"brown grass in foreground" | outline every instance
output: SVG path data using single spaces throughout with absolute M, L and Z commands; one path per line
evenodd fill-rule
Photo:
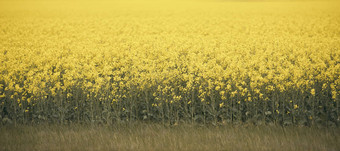
M 221 127 L 190 125 L 168 126 L 153 124 L 139 124 L 104 126 L 76 125 L 63 126 L 51 125 L 25 126 L 10 127 L 12 126 L 0 126 L 0 150 L 4 151 L 45 150 L 81 151 L 86 150 L 96 150 L 101 151 L 110 150 L 149 150 L 147 151 L 158 150 L 214 150 L 275 150 L 296 151 L 301 150 L 316 151 L 335 151 L 340 149 L 340 142 L 339 138 L 340 128 L 330 128 L 296 127 L 262 126 L 221 126 Z

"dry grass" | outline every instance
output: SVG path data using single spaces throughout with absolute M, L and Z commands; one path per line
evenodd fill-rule
M 27 150 L 61 150 L 65 151 L 72 150 L 129 150 L 146 150 L 150 151 L 155 150 L 251 150 L 283 150 L 287 151 L 294 150 L 302 150 L 335 151 L 340 149 L 340 143 L 339 139 L 340 129 L 336 128 L 325 129 L 306 127 L 288 127 L 284 128 L 277 126 L 223 126 L 219 127 L 191 125 L 169 126 L 165 126 L 154 124 L 140 124 L 104 126 L 75 125 L 67 126 L 48 125 L 30 126 L 16 126 L 18 127 L 4 126 L 0 127 L 0 150 L 4 150 L 13 151 L 18 150 L 22 151 Z

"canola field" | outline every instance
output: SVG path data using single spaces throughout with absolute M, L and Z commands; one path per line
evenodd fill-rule
M 7 1 L 0 0 L 0 118 L 2 123 L 101 123 L 108 124 L 124 122 L 145 121 L 167 124 L 194 123 L 211 124 L 245 123 L 262 124 L 340 126 L 340 103 L 340 2 L 328 0 L 324 1 L 309 0 L 297 1 L 281 0 L 253 1 L 223 0 L 177 0 L 173 1 L 161 0 L 114 0 L 110 1 L 50 0 Z

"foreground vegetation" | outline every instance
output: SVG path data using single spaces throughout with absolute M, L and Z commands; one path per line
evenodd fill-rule
M 335 151 L 340 149 L 340 142 L 339 137 L 340 129 L 336 128 L 328 129 L 321 129 L 313 127 L 291 127 L 269 126 L 222 126 L 218 127 L 212 126 L 187 125 L 171 126 L 172 127 L 154 124 L 148 124 L 136 123 L 134 124 L 127 124 L 106 126 L 64 125 L 60 126 L 54 125 L 44 125 L 20 126 L 14 127 L 10 126 L 0 127 L 0 150 L 7 151 L 28 151 L 33 150 L 37 151 L 52 150 L 75 151 L 91 150 L 96 151 L 123 151 L 127 150 L 154 151 L 162 150 L 163 151 L 201 151 L 214 150 L 228 151 L 232 150 L 253 151 L 259 150 L 264 151 L 268 151 L 272 150 L 279 151 L 301 151 L 305 150 L 312 151 Z
M 340 20 L 339 1 L 266 1 L 248 2 L 226 1 L 151 1 L 62 1 L 35 1 L 0 1 L 0 118 L 3 123 L 38 123 L 42 122 L 59 123 L 105 123 L 109 124 L 130 121 L 150 121 L 166 124 L 191 123 L 239 123 L 295 125 L 305 125 L 340 126 L 339 100 L 340 88 Z

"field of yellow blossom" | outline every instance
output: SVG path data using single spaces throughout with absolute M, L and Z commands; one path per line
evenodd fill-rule
M 97 1 L 63 0 L 0 0 L 0 119 L 2 123 L 100 123 L 107 124 L 136 121 L 144 121 L 174 125 L 182 123 L 221 124 L 240 123 L 262 124 L 340 126 L 340 77 L 340 1 L 328 0 L 323 1 L 309 0 L 290 1 L 286 0 L 249 1 L 225 0 L 158 0 L 101 0 Z

